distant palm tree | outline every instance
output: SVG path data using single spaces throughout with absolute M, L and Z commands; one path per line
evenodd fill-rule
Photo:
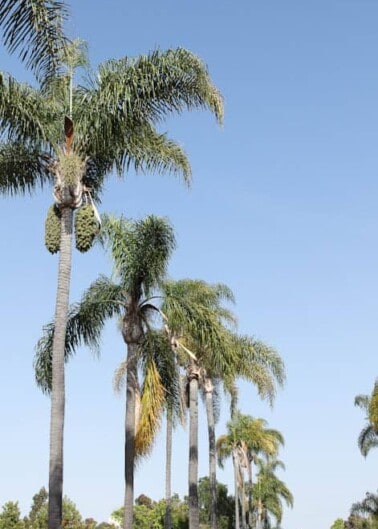
M 355 405 L 363 409 L 366 413 L 367 425 L 362 430 L 358 439 L 358 445 L 363 456 L 366 457 L 371 449 L 378 446 L 378 381 L 376 381 L 371 395 L 359 395 L 355 397 Z
M 285 469 L 284 463 L 274 458 L 267 457 L 266 459 L 260 459 L 258 463 L 259 467 L 259 471 L 257 475 L 257 480 L 253 487 L 253 505 L 256 517 L 256 529 L 269 529 L 271 525 L 269 517 L 273 516 L 277 524 L 280 525 L 283 513 L 282 502 L 283 500 L 288 507 L 292 507 L 294 502 L 293 495 L 285 483 L 276 476 L 275 471 L 279 468 Z
M 378 495 L 371 493 L 367 492 L 365 498 L 361 502 L 357 502 L 352 505 L 351 510 L 351 515 L 361 515 L 371 517 L 373 521 L 377 524 L 378 522 Z
M 267 428 L 265 419 L 256 418 L 236 412 L 234 417 L 227 425 L 227 434 L 220 436 L 217 441 L 217 452 L 219 465 L 223 466 L 225 458 L 232 456 L 234 471 L 235 493 L 235 528 L 239 529 L 240 522 L 239 501 L 242 509 L 242 519 L 243 527 L 246 527 L 245 492 L 245 482 L 243 469 L 249 469 L 252 461 L 251 454 L 264 454 L 268 456 L 276 456 L 280 445 L 283 444 L 283 438 L 281 433 L 276 430 Z M 250 473 L 250 481 L 253 476 Z

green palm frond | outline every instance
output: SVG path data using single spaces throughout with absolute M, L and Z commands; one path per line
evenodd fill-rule
M 56 119 L 58 115 L 58 104 L 52 101 L 47 101 L 39 91 L 31 87 L 25 83 L 20 83 L 10 75 L 0 73 L 0 129 L 3 136 L 6 134 L 13 139 L 25 142 L 31 142 L 37 146 L 56 145 L 58 140 L 56 132 Z M 63 138 L 63 131 L 61 126 L 61 134 Z
M 233 371 L 226 373 L 225 382 L 225 391 L 235 390 L 235 383 L 238 377 L 253 383 L 254 384 L 261 398 L 268 400 L 271 406 L 273 404 L 277 389 L 277 385 L 282 387 L 285 380 L 285 369 L 283 360 L 275 349 L 268 345 L 249 336 L 240 336 L 233 334 L 232 339 L 236 358 Z
M 38 186 L 42 188 L 45 184 L 53 182 L 53 176 L 50 171 L 50 157 L 47 155 L 41 155 L 40 149 L 36 149 L 20 142 L 13 142 L 11 143 L 0 143 L 0 194 L 7 194 L 11 195 L 16 194 L 32 193 Z
M 114 169 L 121 176 L 132 167 L 137 171 L 163 173 L 168 172 L 172 174 L 182 176 L 186 184 L 190 185 L 191 175 L 191 167 L 186 153 L 178 143 L 168 138 L 166 134 L 161 134 L 148 122 L 129 120 L 125 122 L 114 123 L 114 115 L 106 113 L 99 122 L 95 122 L 96 114 L 89 116 L 87 107 L 85 114 L 77 116 L 76 149 L 84 155 L 89 156 L 95 160 L 100 160 L 110 171 Z M 93 124 L 88 124 L 85 120 L 87 116 L 92 118 Z
M 119 315 L 121 311 L 120 301 L 122 294 L 120 287 L 114 284 L 105 277 L 102 276 L 92 284 L 85 293 L 80 303 L 74 304 L 70 309 L 68 316 L 65 346 L 65 358 L 66 362 L 74 355 L 78 347 L 84 345 L 97 351 L 99 347 L 101 332 L 106 321 L 115 315 Z M 37 342 L 34 364 L 36 382 L 43 392 L 49 393 L 51 389 L 52 373 L 52 348 L 54 333 L 54 322 L 44 326 L 42 338 Z
M 222 435 L 218 437 L 216 442 L 217 458 L 218 464 L 222 469 L 224 466 L 224 460 L 231 456 L 233 447 L 232 439 L 227 435 Z
M 370 401 L 370 397 L 367 395 L 358 395 L 355 397 L 354 404 L 355 406 L 359 407 L 364 410 L 368 414 L 369 407 Z
M 187 156 L 179 145 L 155 130 L 155 125 L 171 113 L 197 108 L 209 109 L 220 122 L 223 116 L 223 104 L 221 96 L 211 81 L 206 67 L 198 57 L 183 48 L 164 52 L 156 51 L 136 59 L 128 58 L 108 61 L 99 67 L 98 75 L 86 86 L 78 87 L 74 93 L 74 121 L 76 125 L 76 149 L 93 158 L 101 157 L 111 167 L 115 167 L 121 174 L 132 164 L 136 169 L 173 172 L 182 174 L 188 184 L 191 172 Z
M 369 424 L 364 428 L 363 428 L 359 435 L 358 440 L 358 445 L 362 455 L 366 457 L 372 448 L 378 447 L 378 432 Z
M 224 300 L 233 301 L 232 292 L 224 285 L 212 285 L 203 281 L 186 279 L 178 281 L 167 281 L 162 284 L 163 295 L 162 312 L 165 316 L 171 333 L 176 336 L 183 336 L 186 343 L 200 361 L 202 366 L 214 376 L 223 373 L 232 362 L 232 350 L 229 346 L 229 335 L 227 326 L 234 324 L 235 319 L 231 311 L 222 305 Z
M 151 123 L 155 123 L 173 112 L 180 113 L 185 110 L 198 109 L 209 109 L 220 123 L 223 118 L 223 101 L 221 95 L 212 82 L 207 69 L 203 62 L 194 54 L 182 48 L 163 51 L 154 51 L 146 55 L 142 55 L 135 59 L 127 57 L 117 60 L 110 60 L 100 65 L 97 77 L 93 79 L 89 90 L 83 90 L 82 96 L 90 109 L 94 103 L 96 108 L 105 110 L 124 119 L 129 118 L 131 111 L 137 120 L 143 119 Z
M 18 52 L 21 59 L 27 66 L 34 70 L 40 80 L 56 73 L 60 66 L 61 52 L 67 42 L 63 32 L 63 24 L 68 15 L 67 7 L 64 2 L 53 0 L 2 0 L 0 7 L 0 28 L 2 28 L 2 39 L 5 46 L 11 53 Z

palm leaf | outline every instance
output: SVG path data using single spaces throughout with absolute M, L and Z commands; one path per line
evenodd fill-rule
M 0 143 L 0 194 L 18 194 L 31 193 L 38 186 L 42 187 L 47 183 L 52 183 L 53 177 L 50 171 L 50 156 L 41 154 L 40 150 L 29 146 L 19 142 L 12 142 L 10 143 Z
M 106 320 L 120 314 L 122 307 L 120 303 L 122 292 L 119 286 L 114 284 L 105 277 L 102 276 L 87 289 L 80 303 L 71 306 L 68 316 L 65 346 L 65 359 L 66 363 L 75 353 L 78 347 L 84 345 L 98 351 L 101 333 Z M 37 344 L 34 365 L 36 381 L 43 392 L 49 393 L 51 389 L 52 375 L 52 348 L 55 326 L 52 322 L 44 327 L 42 336 Z
M 40 80 L 56 73 L 60 66 L 61 52 L 67 42 L 63 32 L 63 23 L 69 14 L 65 2 L 53 0 L 2 0 L 0 7 L 0 25 L 3 29 L 3 42 L 7 49 L 12 53 L 18 52 L 21 59 L 27 66 L 34 70 Z

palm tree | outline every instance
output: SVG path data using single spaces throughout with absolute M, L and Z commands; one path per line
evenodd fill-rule
M 281 524 L 283 511 L 282 506 L 282 499 L 288 507 L 293 507 L 293 496 L 285 483 L 276 476 L 275 471 L 279 468 L 286 469 L 282 461 L 270 457 L 258 460 L 259 470 L 257 477 L 257 481 L 253 486 L 253 505 L 256 516 L 256 529 L 267 529 L 271 527 L 269 516 L 270 514 L 275 518 L 277 525 Z
M 368 454 L 370 449 L 378 446 L 378 381 L 376 381 L 371 395 L 356 395 L 354 404 L 366 412 L 367 425 L 362 430 L 358 439 L 358 445 L 361 452 L 365 458 Z
M 0 7 L 0 29 L 2 29 L 2 39 L 5 46 L 11 54 L 18 51 L 23 62 L 34 71 L 41 82 L 53 75 L 58 71 L 61 64 L 61 51 L 68 42 L 63 32 L 63 23 L 69 14 L 67 8 L 63 1 L 49 0 L 2 0 Z
M 59 259 L 52 371 L 49 490 L 49 529 L 59 529 L 61 521 L 63 467 L 64 383 L 64 351 L 68 311 L 74 212 L 84 204 L 88 204 L 84 215 L 76 214 L 76 242 L 81 251 L 88 249 L 98 227 L 92 205 L 92 196 L 100 192 L 105 176 L 115 169 L 122 175 L 132 164 L 137 169 L 154 170 L 158 172 L 169 171 L 180 174 L 189 182 L 190 170 L 188 159 L 179 145 L 156 130 L 155 124 L 171 113 L 194 108 L 209 108 L 221 122 L 223 109 L 221 96 L 211 82 L 207 69 L 199 58 L 184 49 L 157 51 L 135 59 L 110 60 L 100 66 L 98 73 L 87 85 L 75 87 L 73 83 L 74 69 L 82 64 L 82 50 L 75 43 L 64 52 L 67 75 L 49 81 L 43 93 L 28 86 L 18 84 L 11 76 L 0 77 L 0 123 L 8 134 L 8 141 L 0 145 L 0 192 L 11 193 L 27 191 L 47 182 L 54 182 L 54 205 L 48 214 L 46 231 L 47 245 L 51 252 L 60 252 Z M 63 147 L 61 125 L 64 117 L 65 141 Z
M 232 456 L 234 471 L 235 493 L 235 523 L 236 529 L 238 529 L 240 524 L 239 501 L 239 497 L 242 510 L 242 519 L 243 527 L 246 527 L 245 492 L 245 484 L 243 468 L 249 469 L 250 483 L 252 479 L 252 474 L 250 468 L 252 461 L 255 461 L 254 454 L 261 453 L 271 456 L 275 456 L 278 453 L 279 445 L 282 445 L 284 441 L 281 433 L 276 430 L 267 428 L 265 419 L 256 418 L 236 412 L 233 418 L 227 425 L 227 434 L 220 436 L 217 441 L 218 464 L 222 467 L 226 458 Z
M 360 502 L 354 503 L 351 508 L 351 515 L 357 515 L 357 516 L 361 515 L 366 516 L 372 519 L 372 521 L 378 524 L 378 495 L 371 493 L 367 492 L 364 499 Z

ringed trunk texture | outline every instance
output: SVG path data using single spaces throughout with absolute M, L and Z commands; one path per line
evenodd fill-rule
M 199 529 L 199 515 L 198 492 L 198 379 L 199 375 L 197 366 L 192 364 L 189 368 L 188 379 L 189 377 L 189 402 L 190 414 L 189 437 L 189 529 Z
M 166 438 L 166 476 L 165 491 L 166 505 L 164 527 L 166 529 L 172 529 L 172 512 L 171 485 L 171 479 L 172 457 L 172 436 L 173 432 L 172 411 L 168 409 L 167 413 Z
M 215 424 L 213 402 L 213 393 L 214 387 L 211 378 L 206 378 L 205 382 L 206 408 L 208 428 L 209 448 L 209 480 L 211 500 L 210 509 L 210 513 L 211 529 L 217 529 L 217 493 L 216 470 L 216 451 L 215 428 Z
M 239 495 L 238 478 L 238 463 L 237 456 L 234 450 L 233 449 L 232 455 L 234 471 L 234 481 L 235 509 L 235 529 L 240 529 L 239 504 L 239 500 L 238 499 Z
M 127 368 L 126 391 L 125 437 L 125 487 L 124 510 L 124 529 L 132 529 L 133 523 L 134 485 L 135 442 L 135 424 L 136 402 L 137 378 L 137 351 L 138 345 L 134 343 L 127 343 Z
M 57 292 L 55 318 L 55 329 L 53 341 L 52 366 L 51 416 L 50 421 L 50 449 L 49 474 L 48 529 L 61 529 L 62 525 L 63 470 L 63 443 L 64 429 L 65 393 L 64 357 L 70 284 L 71 268 L 72 242 L 73 210 L 69 207 L 64 207 L 62 211 L 61 224 L 61 234 Z

